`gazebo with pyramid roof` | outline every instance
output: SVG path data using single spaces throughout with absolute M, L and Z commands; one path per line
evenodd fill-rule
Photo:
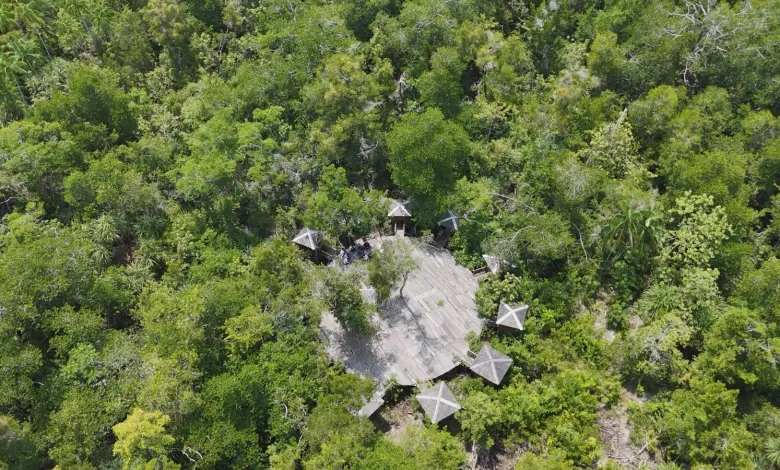
M 357 415 L 361 417 L 369 417 L 372 415 L 385 403 L 382 397 L 378 394 L 374 394 L 370 400 L 357 412 Z
M 411 224 L 411 220 L 412 214 L 409 208 L 409 201 L 404 201 L 395 199 L 391 199 L 391 203 L 387 215 L 392 221 L 394 233 L 401 234 L 405 233 L 407 226 Z
M 477 355 L 470 369 L 487 380 L 496 385 L 500 384 L 513 363 L 512 359 L 496 350 L 488 344 L 485 344 Z
M 488 269 L 494 274 L 498 274 L 502 272 L 501 260 L 498 256 L 486 254 L 483 254 L 482 257 L 485 262 Z
M 412 216 L 411 212 L 408 206 L 410 201 L 403 201 L 395 199 L 391 199 L 391 203 L 388 212 L 388 217 L 393 218 L 407 218 Z
M 456 232 L 459 227 L 459 218 L 456 212 L 449 210 L 447 213 L 443 215 L 442 219 L 438 221 L 438 224 L 451 232 Z
M 496 324 L 500 326 L 517 330 L 523 330 L 528 309 L 528 305 L 508 304 L 501 301 L 498 311 Z
M 436 423 L 452 415 L 457 411 L 461 409 L 461 405 L 459 404 L 446 384 L 442 381 L 436 385 L 424 391 L 416 397 L 418 401 L 431 421 L 431 422 Z
M 292 242 L 311 250 L 315 250 L 317 249 L 322 238 L 321 232 L 304 227 L 293 239 Z

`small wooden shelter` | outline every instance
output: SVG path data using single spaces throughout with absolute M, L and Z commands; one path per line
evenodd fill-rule
M 498 310 L 496 324 L 503 327 L 515 330 L 523 330 L 528 308 L 528 305 L 508 304 L 501 302 Z
M 405 233 L 407 227 L 411 221 L 412 214 L 409 208 L 409 201 L 403 201 L 395 199 L 392 199 L 388 212 L 388 216 L 391 220 L 393 225 L 393 230 L 395 234 L 401 234 Z
M 496 385 L 500 384 L 506 374 L 513 363 L 512 359 L 496 350 L 488 344 L 485 344 L 477 355 L 473 364 L 470 369 L 490 382 Z
M 357 413 L 358 416 L 363 417 L 369 417 L 375 413 L 384 403 L 383 398 L 376 393 Z
M 424 391 L 416 397 L 426 414 L 433 423 L 437 423 L 446 418 L 452 415 L 457 411 L 461 409 L 461 405 L 459 404 L 446 384 L 442 381 L 436 385 Z
M 322 239 L 322 235 L 321 232 L 304 227 L 293 239 L 293 243 L 311 250 L 317 250 Z
M 434 232 L 434 242 L 441 247 L 446 248 L 453 233 L 459 229 L 459 216 L 452 210 L 446 212 L 438 222 L 438 225 Z
M 391 199 L 391 203 L 388 212 L 388 217 L 393 218 L 407 218 L 412 217 L 412 215 L 408 205 L 409 205 L 409 201 L 403 201 L 396 199 Z

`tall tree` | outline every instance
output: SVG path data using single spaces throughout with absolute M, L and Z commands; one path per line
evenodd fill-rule
M 387 136 L 390 153 L 390 168 L 393 181 L 414 203 L 416 217 L 422 224 L 428 224 L 447 209 L 451 192 L 458 178 L 465 173 L 467 158 L 470 154 L 470 143 L 465 132 L 458 124 L 445 120 L 441 111 L 435 108 L 430 108 L 422 113 L 411 113 L 402 117 Z

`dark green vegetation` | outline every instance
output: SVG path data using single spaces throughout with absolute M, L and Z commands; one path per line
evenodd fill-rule
M 628 411 L 635 446 L 672 468 L 780 468 L 780 257 L 780 1 L 558 0 L 521 1 L 473 0 L 3 0 L 0 4 L 0 423 L 0 469 L 225 469 L 229 468 L 324 469 L 456 469 L 473 449 L 525 449 L 517 469 L 589 467 L 603 457 L 596 411 L 624 401 L 623 386 L 641 397 Z M 318 339 L 319 314 L 328 304 L 360 328 L 367 313 L 352 282 L 322 277 L 287 240 L 302 223 L 324 231 L 327 240 L 359 235 L 384 223 L 383 194 L 413 199 L 418 224 L 425 227 L 447 208 L 466 214 L 450 246 L 462 264 L 478 268 L 483 252 L 499 255 L 515 267 L 484 281 L 477 296 L 482 314 L 492 317 L 499 298 L 531 304 L 526 332 L 518 336 L 483 335 L 516 362 L 502 388 L 465 376 L 449 383 L 463 405 L 456 434 L 428 425 L 392 440 L 350 413 L 374 387 L 329 365 Z M 397 279 L 374 265 L 370 274 L 387 289 Z M 595 325 L 606 324 L 618 334 L 611 343 Z M 341 295 L 316 296 L 322 284 Z

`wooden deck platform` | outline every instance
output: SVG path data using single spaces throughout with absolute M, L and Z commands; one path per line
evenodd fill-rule
M 374 321 L 378 332 L 371 338 L 345 332 L 331 314 L 324 313 L 320 325 L 328 356 L 333 360 L 342 360 L 348 370 L 381 382 L 394 376 L 400 385 L 412 385 L 441 376 L 456 366 L 457 357 L 466 358 L 468 347 L 466 336 L 468 332 L 480 333 L 483 321 L 477 315 L 474 297 L 477 287 L 477 281 L 468 269 L 457 264 L 449 251 L 428 245 L 416 239 L 409 239 L 415 246 L 413 255 L 418 265 L 417 269 L 410 273 L 401 297 L 397 291 L 379 309 L 380 313 Z M 392 243 L 395 237 L 369 240 L 376 249 L 383 243 Z

